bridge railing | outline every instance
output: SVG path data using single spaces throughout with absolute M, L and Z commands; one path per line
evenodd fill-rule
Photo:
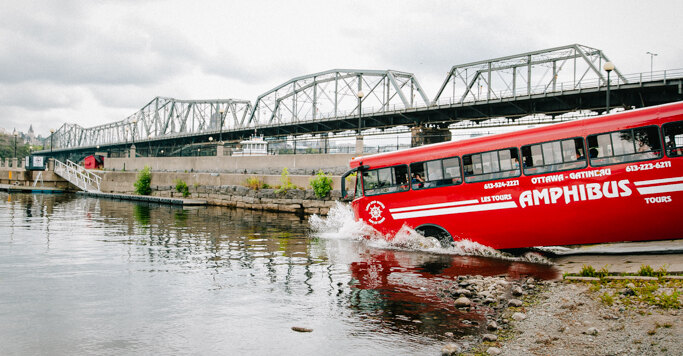
M 88 171 L 83 167 L 69 160 L 64 163 L 58 160 L 55 160 L 55 173 L 84 191 L 100 191 L 101 183 L 102 178 L 96 174 Z
M 436 102 L 436 105 L 447 105 L 464 103 L 483 102 L 502 99 L 522 97 L 532 95 L 555 93 L 561 93 L 568 91 L 600 88 L 601 87 L 606 87 L 607 84 L 605 80 L 596 79 L 590 80 L 584 80 L 577 84 L 570 82 L 559 82 L 555 84 L 555 90 L 550 90 L 547 83 L 532 86 L 530 91 L 526 87 L 513 90 L 509 89 L 505 90 L 492 90 L 490 99 L 477 99 L 470 95 L 466 96 L 463 100 L 453 97 L 447 97 Z M 639 83 L 665 81 L 670 79 L 683 77 L 683 69 L 676 69 L 672 70 L 667 70 L 648 72 L 644 72 L 624 75 L 625 80 L 623 80 L 616 75 L 610 78 L 610 85 L 616 88 L 625 84 L 635 84 Z M 478 95 L 479 97 L 484 96 L 486 88 L 482 88 L 482 95 Z

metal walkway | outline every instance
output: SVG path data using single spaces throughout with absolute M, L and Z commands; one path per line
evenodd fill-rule
M 100 187 L 102 178 L 69 160 L 64 163 L 58 160 L 54 160 L 55 164 L 54 172 L 61 177 L 82 190 L 88 192 L 101 192 Z

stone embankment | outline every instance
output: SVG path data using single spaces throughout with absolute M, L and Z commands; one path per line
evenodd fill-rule
M 463 324 L 470 327 L 465 336 L 458 337 L 449 332 L 445 333 L 446 340 L 452 339 L 441 348 L 442 355 L 620 355 L 683 355 L 683 343 L 680 339 L 683 327 L 680 308 L 683 301 L 679 293 L 683 285 L 677 276 L 660 278 L 656 281 L 636 279 L 632 281 L 607 279 L 597 282 L 562 280 L 548 281 L 536 280 L 532 278 L 517 280 L 501 277 L 462 276 L 456 281 L 444 286 L 441 298 L 447 298 L 465 311 L 475 311 L 477 315 L 485 315 L 485 320 L 463 320 Z
M 232 185 L 222 186 L 201 186 L 192 188 L 191 198 L 198 199 L 205 199 L 211 205 L 258 210 L 285 212 L 304 214 L 311 214 L 326 215 L 340 197 L 340 192 L 336 190 L 331 191 L 329 195 L 323 199 L 316 197 L 313 190 L 292 189 L 285 192 L 278 192 L 274 189 L 250 189 L 244 186 Z M 180 193 L 176 192 L 174 186 L 152 186 L 153 195 L 165 197 L 182 197 Z

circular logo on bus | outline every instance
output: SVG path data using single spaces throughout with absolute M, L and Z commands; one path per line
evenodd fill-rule
M 369 217 L 368 221 L 373 224 L 378 224 L 382 223 L 385 219 L 382 215 L 385 208 L 384 203 L 377 201 L 371 201 L 366 207 L 366 212 L 368 212 L 370 217 Z

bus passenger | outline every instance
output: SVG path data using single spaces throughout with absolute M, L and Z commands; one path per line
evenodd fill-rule
M 412 181 L 413 185 L 413 189 L 422 188 L 424 187 L 424 180 L 419 173 L 414 173 L 413 176 Z

